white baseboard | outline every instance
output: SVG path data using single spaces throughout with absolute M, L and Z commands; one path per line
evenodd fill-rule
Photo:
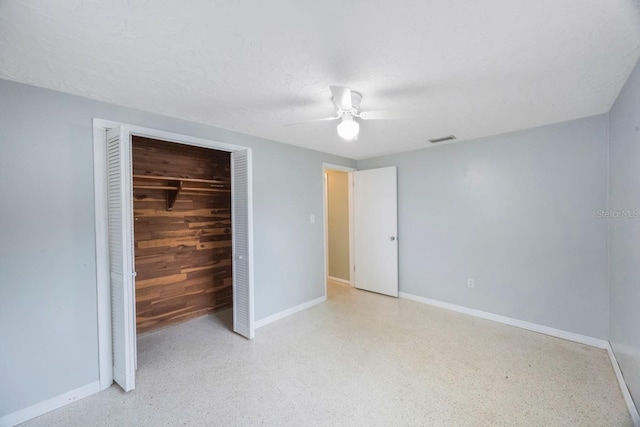
M 327 298 L 323 296 L 304 303 L 286 310 L 280 312 L 259 320 L 255 321 L 254 328 L 257 329 L 301 311 L 307 309 L 324 302 Z
M 640 416 L 636 408 L 629 391 L 610 343 L 608 341 L 553 328 L 512 318 L 440 301 L 426 298 L 402 292 L 400 292 L 399 297 L 477 317 L 556 337 L 607 350 L 611 362 L 618 382 L 635 427 L 640 427 Z
M 345 284 L 351 286 L 351 282 L 348 280 L 343 279 L 331 276 L 328 276 L 328 280 L 330 280 L 338 283 Z
M 633 421 L 634 427 L 640 427 L 640 416 L 631 396 L 616 358 L 615 354 L 610 344 L 607 347 L 607 351 L 611 362 L 622 393 L 626 404 L 630 413 L 631 417 Z
M 544 334 L 592 346 L 603 349 L 609 348 L 609 342 L 605 340 L 557 329 L 550 327 L 503 316 L 470 308 L 414 295 L 402 292 L 400 292 L 399 297 L 450 310 L 501 323 Z
M 78 400 L 96 393 L 100 391 L 100 382 L 98 381 L 86 385 L 55 397 L 4 416 L 0 420 L 0 427 L 11 427 L 29 420 L 54 410 Z

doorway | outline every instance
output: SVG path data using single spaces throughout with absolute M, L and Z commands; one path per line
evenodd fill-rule
M 249 339 L 254 337 L 252 184 L 251 150 L 245 147 L 98 119 L 94 119 L 94 181 L 96 225 L 96 261 L 97 277 L 100 387 L 105 390 L 115 381 L 127 392 L 135 387 L 135 371 L 137 363 L 136 339 L 135 280 L 133 226 L 133 172 L 131 166 L 133 137 L 149 138 L 188 146 L 208 148 L 223 151 L 230 154 L 230 195 L 232 272 L 233 330 Z M 173 182 L 164 182 L 168 194 L 162 203 L 165 209 L 176 203 L 180 192 L 196 185 Z M 145 185 L 138 182 L 139 189 Z
M 352 286 L 358 289 L 395 297 L 399 295 L 398 269 L 397 186 L 397 168 L 393 166 L 358 171 L 354 169 L 325 163 L 323 167 L 324 193 L 325 267 L 324 271 L 325 297 L 329 283 L 338 283 Z M 332 230 L 333 215 L 341 215 L 344 222 L 344 206 L 340 207 L 336 213 L 331 209 L 332 195 L 332 179 L 340 187 L 346 178 L 342 174 L 346 174 L 348 211 L 348 230 L 342 225 Z M 341 269 L 336 265 L 345 263 L 344 250 L 345 233 L 348 234 L 348 255 L 349 273 L 348 277 L 335 277 Z M 343 199 L 333 203 L 344 204 L 343 188 L 338 188 L 333 195 Z M 335 253 L 331 253 L 331 245 L 343 245 Z M 342 258 L 334 262 L 334 258 Z
M 352 199 L 353 195 L 352 174 L 357 169 L 328 164 L 323 164 L 324 194 L 324 218 L 325 240 L 325 296 L 328 283 L 334 283 L 344 285 L 353 286 L 355 277 L 353 266 L 353 208 Z

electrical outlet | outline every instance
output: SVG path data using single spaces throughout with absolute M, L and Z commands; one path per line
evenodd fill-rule
M 467 283 L 468 288 L 474 288 L 475 286 L 475 279 L 471 278 L 468 278 Z
M 310 224 L 315 224 L 316 220 L 316 218 L 314 214 L 310 214 L 309 219 Z

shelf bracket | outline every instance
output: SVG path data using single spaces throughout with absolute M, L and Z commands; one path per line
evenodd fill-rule
M 172 211 L 178 196 L 181 191 L 183 187 L 183 182 L 181 181 L 174 181 L 170 184 L 177 186 L 175 190 L 167 190 L 167 211 Z

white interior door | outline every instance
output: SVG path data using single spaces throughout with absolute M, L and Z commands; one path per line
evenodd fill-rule
M 113 358 L 113 378 L 126 392 L 135 389 L 136 348 L 133 255 L 133 232 L 131 162 L 131 138 L 127 126 L 119 126 L 107 131 L 107 191 L 110 281 Z
M 254 338 L 253 297 L 253 273 L 252 223 L 251 150 L 233 151 L 231 156 L 232 206 L 233 282 L 233 328 L 235 332 L 250 339 Z
M 354 225 L 355 287 L 361 289 L 397 297 L 398 293 L 398 256 L 397 233 L 397 173 L 396 166 L 353 172 L 354 188 Z

